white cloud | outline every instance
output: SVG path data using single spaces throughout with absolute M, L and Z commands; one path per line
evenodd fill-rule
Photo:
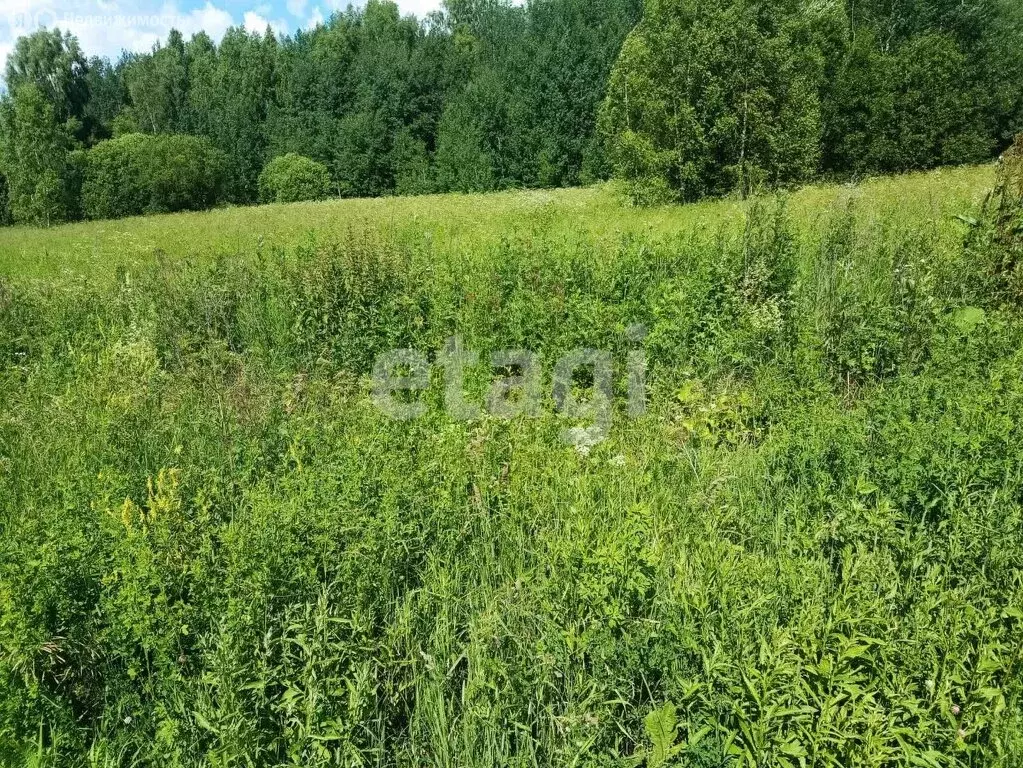
M 192 11 L 186 18 L 183 26 L 179 29 L 187 38 L 200 31 L 204 31 L 215 40 L 219 40 L 229 28 L 234 25 L 234 20 L 230 13 L 207 2 L 203 8 Z
M 12 27 L 26 26 L 27 20 L 46 7 L 46 6 L 32 0 L 8 0 L 5 3 L 5 14 L 0 19 Z
M 257 10 L 245 12 L 243 19 L 243 26 L 248 32 L 262 35 L 268 27 L 278 34 L 286 33 L 288 27 L 287 23 L 282 20 L 270 21 L 258 11 L 265 11 L 263 7 Z
M 248 32 L 255 33 L 262 33 L 270 23 L 266 18 L 255 12 L 249 11 L 244 14 L 243 21 L 243 25 Z
M 403 14 L 414 14 L 421 19 L 427 14 L 440 8 L 440 4 L 439 0 L 398 0 L 398 4 Z
M 17 38 L 30 33 L 41 27 L 59 28 L 75 35 L 87 56 L 97 55 L 116 58 L 124 51 L 140 52 L 151 49 L 157 42 L 165 40 L 171 29 L 177 29 L 187 38 L 200 31 L 205 31 L 215 40 L 219 40 L 234 21 L 232 14 L 208 1 L 202 7 L 183 12 L 173 0 L 144 10 L 135 2 L 120 0 L 71 0 L 49 8 L 41 7 L 37 0 L 6 0 L 11 11 L 6 30 L 0 22 L 0 54 L 6 58 Z
M 307 4 L 307 0 L 286 0 L 286 6 L 289 13 L 295 17 L 302 17 L 305 12 Z
M 125 50 L 135 52 L 150 50 L 160 41 L 165 41 L 171 29 L 177 29 L 186 39 L 203 30 L 215 40 L 219 40 L 234 21 L 230 13 L 208 2 L 202 7 L 182 14 L 173 3 L 165 4 L 158 12 L 151 14 L 125 12 L 122 8 L 105 9 L 104 13 L 65 18 L 59 25 L 78 37 L 84 51 L 89 55 L 102 55 L 115 57 Z
M 307 29 L 311 29 L 324 23 L 325 19 L 320 7 L 315 7 L 303 26 Z

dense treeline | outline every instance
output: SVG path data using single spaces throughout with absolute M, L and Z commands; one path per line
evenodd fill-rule
M 10 211 L 16 221 L 50 222 L 84 215 L 77 192 L 81 174 L 74 167 L 74 151 L 130 134 L 187 134 L 205 138 L 226 158 L 223 201 L 245 204 L 259 199 L 259 177 L 270 160 L 291 153 L 314 159 L 329 169 L 332 194 L 351 196 L 488 190 L 512 186 L 574 185 L 601 176 L 603 166 L 594 128 L 606 81 L 623 40 L 641 16 L 641 0 L 539 0 L 525 8 L 493 0 L 449 0 L 444 11 L 422 20 L 401 16 L 395 3 L 371 0 L 366 7 L 335 14 L 325 25 L 284 38 L 231 29 L 218 45 L 203 33 L 187 41 L 176 31 L 152 53 L 125 56 L 115 64 L 95 58 L 87 61 L 75 38 L 53 31 L 21 39 L 8 64 L 3 126 L 4 170 L 11 188 Z
M 982 161 L 1008 146 L 1023 120 L 1023 6 L 1016 0 L 849 0 L 842 2 L 805 2 L 801 0 L 648 0 L 643 20 L 627 40 L 611 79 L 601 118 L 616 173 L 627 180 L 635 199 L 686 199 L 738 189 L 744 192 L 765 183 L 800 182 L 819 174 L 855 174 L 911 170 Z
M 392 2 L 371 0 L 366 7 L 336 14 L 324 25 L 286 37 L 230 29 L 218 45 L 202 32 L 187 41 L 176 32 L 149 54 L 127 54 L 115 63 L 85 56 L 74 37 L 48 30 L 20 40 L 6 67 L 7 94 L 0 110 L 0 219 L 40 223 L 109 215 L 114 208 L 89 205 L 82 188 L 85 171 L 112 178 L 126 166 L 98 167 L 124 154 L 108 148 L 101 158 L 87 159 L 103 142 L 136 134 L 194 136 L 222 160 L 209 166 L 223 176 L 205 181 L 191 194 L 175 192 L 172 207 L 148 192 L 138 212 L 203 207 L 218 202 L 247 203 L 260 199 L 260 176 L 273 159 L 294 153 L 327 168 L 330 195 L 367 196 L 579 184 L 616 174 L 626 180 L 636 200 L 685 199 L 830 174 L 887 172 L 982 160 L 1002 149 L 1023 125 L 1023 9 L 1012 0 L 860 1 L 665 0 L 533 0 L 521 7 L 502 0 L 447 0 L 444 10 L 422 19 L 402 15 Z

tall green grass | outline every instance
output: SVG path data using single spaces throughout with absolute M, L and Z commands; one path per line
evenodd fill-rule
M 49 232 L 13 231 L 0 252 L 0 578 L 0 761 L 9 765 L 72 766 L 1015 766 L 1023 759 L 1021 694 L 1023 518 L 1023 321 L 987 257 L 991 240 L 969 234 L 992 172 L 978 169 L 678 210 L 629 211 L 602 190 L 435 200 L 219 212 Z M 616 413 L 609 439 L 585 452 L 564 444 L 552 401 L 539 419 L 456 421 L 443 408 L 444 382 L 434 377 L 422 420 L 390 421 L 373 406 L 368 376 L 377 354 L 396 347 L 438 351 L 453 333 L 479 352 L 521 347 L 539 353 L 548 375 L 558 357 L 578 345 L 612 351 L 616 366 Z M 650 408 L 639 420 L 626 416 L 625 365 L 633 323 L 648 327 Z M 162 250 L 117 251 L 126 233 L 174 232 Z M 481 397 L 492 372 L 472 369 L 466 390 Z M 421 204 L 420 218 L 394 218 Z

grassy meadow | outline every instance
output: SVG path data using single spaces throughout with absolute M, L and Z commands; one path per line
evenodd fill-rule
M 648 209 L 624 207 L 612 188 L 311 203 L 0 231 L 0 765 L 201 768 L 301 766 L 666 766 L 750 768 L 1020 766 L 1023 752 L 1023 315 L 1004 285 L 980 211 L 996 171 L 980 167 L 798 190 L 759 199 Z M 577 346 L 610 351 L 615 366 L 614 415 L 608 439 L 583 449 L 562 442 L 567 420 L 547 397 L 537 418 L 456 420 L 445 407 L 445 382 L 435 371 L 417 421 L 392 421 L 373 404 L 369 374 L 379 353 L 405 347 L 435 354 L 456 333 L 471 350 L 532 349 L 549 379 L 555 360 Z M 628 417 L 625 361 L 640 348 L 627 329 L 644 325 L 649 405 L 642 417 Z M 496 372 L 482 364 L 466 375 L 467 398 L 481 402 Z

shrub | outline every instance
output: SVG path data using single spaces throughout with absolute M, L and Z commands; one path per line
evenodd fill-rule
M 11 218 L 9 202 L 9 185 L 6 177 L 0 172 L 0 226 L 5 226 L 11 224 Z
M 329 171 L 324 165 L 309 158 L 293 153 L 288 153 L 273 160 L 266 166 L 259 178 L 259 188 L 260 200 L 265 203 L 288 203 L 322 199 L 330 196 L 331 182 Z
M 633 204 L 647 206 L 677 202 L 679 194 L 667 179 L 672 160 L 670 152 L 658 151 L 647 137 L 627 129 L 621 133 L 612 149 L 611 156 L 623 182 L 626 195 Z
M 999 234 L 1005 244 L 1010 247 L 1019 247 L 1023 238 L 1023 133 L 1016 138 L 1014 146 L 1005 154 L 999 169 L 999 180 L 997 194 L 999 198 L 998 221 Z
M 146 135 L 137 133 L 123 136 L 101 143 L 87 153 L 84 163 L 82 190 L 82 206 L 84 215 L 89 219 L 114 218 L 145 214 L 210 208 L 222 201 L 225 176 L 225 158 L 207 139 L 176 135 Z
M 996 205 L 993 215 L 994 252 L 1000 257 L 996 269 L 1014 299 L 1018 301 L 1023 300 L 1023 134 L 1021 134 L 1011 149 L 1005 154 L 999 167 L 998 182 L 994 195 Z

